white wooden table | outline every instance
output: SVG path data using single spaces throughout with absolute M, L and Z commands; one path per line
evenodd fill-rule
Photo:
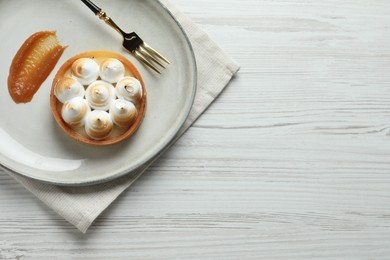
M 230 0 L 220 1 L 198 0 L 173 0 L 177 5 L 199 24 L 228 52 L 242 65 L 241 71 L 225 91 L 183 138 L 97 220 L 86 236 L 82 234 L 50 210 L 6 174 L 0 171 L 0 259 L 51 259 L 55 257 L 87 259 L 188 259 L 390 259 L 390 2 L 385 0 Z

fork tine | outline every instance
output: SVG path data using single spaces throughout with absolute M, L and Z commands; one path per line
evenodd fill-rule
M 120 28 L 104 11 L 89 0 L 82 0 L 82 2 L 88 6 L 98 17 L 100 19 L 117 31 L 123 37 L 123 41 L 122 46 L 135 56 L 136 59 L 156 72 L 160 74 L 162 73 L 155 67 L 154 63 L 160 66 L 165 69 L 165 66 L 159 61 L 164 61 L 165 63 L 170 64 L 169 60 L 159 53 L 154 49 L 143 41 L 135 32 L 127 33 Z
M 151 54 L 145 49 L 141 45 L 138 50 L 139 50 L 142 55 L 147 59 L 149 59 L 161 66 L 161 67 L 165 69 L 166 67 L 158 60 Z
M 160 74 L 162 73 L 151 63 L 141 54 L 136 50 L 137 51 L 132 52 L 137 59 L 141 62 L 148 66 L 148 67 L 152 69 L 156 72 Z
M 149 45 L 147 43 L 143 42 L 143 44 L 141 46 L 145 48 L 148 51 L 154 55 L 158 57 L 168 64 L 170 64 L 170 61 L 154 49 Z

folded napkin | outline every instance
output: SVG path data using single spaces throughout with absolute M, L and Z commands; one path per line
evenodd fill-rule
M 84 187 L 62 187 L 49 184 L 27 178 L 11 172 L 9 174 L 38 198 L 69 222 L 78 228 L 84 234 L 96 218 L 124 191 L 144 172 L 153 161 L 138 170 L 120 178 L 106 183 Z M 170 143 L 172 145 L 191 125 L 207 108 L 225 87 L 229 82 L 233 76 L 239 69 L 239 65 L 219 48 L 206 34 L 182 13 L 175 8 L 168 0 L 164 0 L 163 3 L 173 14 L 185 30 L 193 46 L 196 58 L 198 70 L 198 81 L 197 92 L 194 104 L 187 120 L 174 141 Z

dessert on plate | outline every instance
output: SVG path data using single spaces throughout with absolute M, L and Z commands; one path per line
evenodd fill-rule
M 50 106 L 55 119 L 61 128 L 70 136 L 78 141 L 89 144 L 103 146 L 117 143 L 131 136 L 139 128 L 145 113 L 147 96 L 145 86 L 141 76 L 133 64 L 120 54 L 108 51 L 98 50 L 79 54 L 71 58 L 62 65 L 54 78 L 50 95 Z

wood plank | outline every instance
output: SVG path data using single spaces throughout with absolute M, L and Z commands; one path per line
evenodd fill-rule
M 36 199 L 7 175 L 0 171 L 0 259 L 51 259 L 55 257 L 88 259 L 174 259 L 387 259 L 390 254 L 390 126 L 389 121 L 390 45 L 389 22 L 390 2 L 382 0 L 311 1 L 301 0 L 249 0 L 220 2 L 201 0 L 174 1 L 242 65 L 242 69 L 226 90 L 188 132 L 97 220 L 87 235 L 83 235 Z

